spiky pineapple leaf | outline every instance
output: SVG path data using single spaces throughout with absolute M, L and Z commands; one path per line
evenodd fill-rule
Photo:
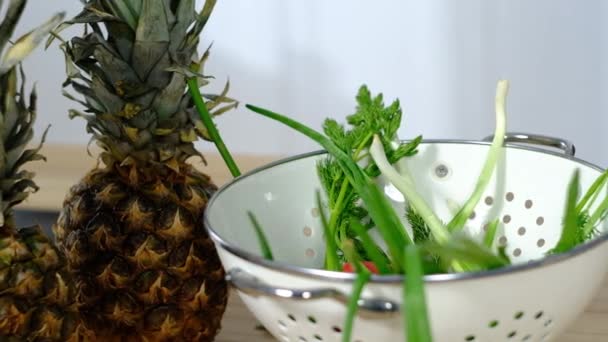
M 24 10 L 26 4 L 26 0 L 13 0 L 9 5 L 6 11 L 4 18 L 5 18 L 0 25 L 0 55 L 4 49 L 5 44 L 9 41 L 20 18 Z
M 151 71 L 156 68 L 159 60 L 165 55 L 170 38 L 167 16 L 164 6 L 159 6 L 157 2 L 151 1 L 144 1 L 142 5 L 141 11 L 137 26 L 132 59 L 132 65 L 141 79 L 146 79 Z
M 122 19 L 125 22 L 134 30 L 138 27 L 138 18 L 136 18 L 135 13 L 131 9 L 129 5 L 131 0 L 109 0 L 105 2 L 110 8 L 115 16 Z M 146 1 L 147 4 L 152 1 Z
M 47 36 L 52 29 L 54 29 L 63 19 L 66 13 L 62 12 L 55 15 L 45 23 L 29 32 L 18 39 L 16 41 L 5 53 L 0 64 L 0 74 L 2 74 L 26 58 Z

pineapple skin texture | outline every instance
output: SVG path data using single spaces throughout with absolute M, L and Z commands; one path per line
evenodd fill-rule
M 45 341 L 68 342 L 88 341 L 78 315 L 73 298 L 75 293 L 65 266 L 65 260 L 39 227 L 24 228 L 17 230 L 9 224 L 1 228 L 5 232 L 0 235 L 0 341 Z
M 216 189 L 208 177 L 193 169 L 186 160 L 203 155 L 195 148 L 195 141 L 211 139 L 189 92 L 188 79 L 196 78 L 202 88 L 210 82 L 203 65 L 209 56 L 209 48 L 199 56 L 200 36 L 216 4 L 216 0 L 206 0 L 199 12 L 194 0 L 157 0 L 135 1 L 109 0 L 84 0 L 82 11 L 64 25 L 84 25 L 83 34 L 62 40 L 59 47 L 65 52 L 67 77 L 62 87 L 72 89 L 75 94 L 65 91 L 68 97 L 84 105 L 86 111 L 70 110 L 70 116 L 84 119 L 92 139 L 102 150 L 99 159 L 103 166 L 91 171 L 71 189 L 65 200 L 63 210 L 54 229 L 59 248 L 66 256 L 69 271 L 75 279 L 76 303 L 86 331 L 100 341 L 212 341 L 218 332 L 227 301 L 228 288 L 219 256 L 203 225 L 203 213 L 209 197 Z M 220 94 L 203 94 L 209 115 L 216 116 L 236 107 L 238 102 L 227 97 L 229 82 Z
M 69 269 L 75 280 L 76 304 L 84 322 L 85 332 L 102 341 L 213 341 L 220 328 L 221 320 L 227 304 L 228 289 L 224 272 L 215 247 L 203 226 L 203 215 L 208 199 L 217 188 L 208 177 L 185 164 L 180 167 L 180 173 L 171 172 L 162 176 L 148 170 L 137 170 L 134 166 L 121 167 L 114 163 L 113 167 L 95 169 L 89 172 L 80 183 L 72 187 L 64 202 L 64 208 L 54 229 L 59 248 L 65 253 Z
M 66 267 L 65 259 L 39 227 L 18 228 L 14 219 L 13 208 L 21 203 L 31 194 L 39 190 L 34 180 L 35 174 L 23 167 L 30 162 L 44 159 L 43 155 L 39 154 L 46 132 L 42 136 L 41 143 L 36 147 L 28 148 L 35 131 L 33 127 L 37 116 L 36 103 L 37 96 L 35 90 L 28 93 L 25 89 L 25 73 L 19 64 L 36 48 L 36 45 L 62 20 L 63 14 L 56 14 L 51 19 L 20 37 L 11 37 L 26 7 L 26 0 L 15 0 L 0 5 L 2 16 L 0 20 L 0 341 L 19 342 L 70 342 L 87 341 L 74 301 L 75 289 Z

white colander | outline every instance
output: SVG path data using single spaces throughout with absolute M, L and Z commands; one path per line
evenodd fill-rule
M 562 153 L 536 148 L 507 144 L 494 176 L 466 227 L 473 236 L 478 236 L 487 222 L 497 217 L 501 219 L 496 243 L 502 243 L 515 264 L 511 267 L 487 272 L 425 276 L 426 292 L 434 341 L 547 341 L 561 333 L 584 309 L 599 288 L 608 268 L 607 227 L 603 221 L 597 238 L 564 254 L 544 258 L 544 253 L 553 247 L 559 239 L 567 186 L 575 169 L 579 168 L 583 192 L 601 173 L 601 169 L 573 157 L 574 149 L 571 144 L 548 137 L 510 134 L 507 140 L 556 146 L 562 149 Z M 206 212 L 206 225 L 215 242 L 231 283 L 252 313 L 278 340 L 296 342 L 340 341 L 346 309 L 345 303 L 351 291 L 354 275 L 323 270 L 324 242 L 314 195 L 320 187 L 315 165 L 326 154 L 318 152 L 284 160 L 251 172 L 227 184 L 211 199 Z M 419 192 L 444 222 L 453 216 L 453 207 L 447 203 L 463 203 L 472 191 L 489 147 L 487 142 L 423 141 L 417 155 L 406 160 Z M 353 342 L 405 341 L 401 310 L 403 278 L 399 276 L 374 276 L 363 292 L 353 330 Z M 253 211 L 264 228 L 276 261 L 263 260 L 256 236 L 246 212 Z M 380 180 L 379 184 L 398 210 L 403 210 L 403 199 L 393 187 Z

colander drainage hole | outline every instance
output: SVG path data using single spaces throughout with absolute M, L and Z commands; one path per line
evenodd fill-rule
M 507 237 L 505 236 L 501 236 L 499 239 L 499 243 L 501 246 L 505 246 L 507 243 Z
M 295 317 L 293 314 L 288 314 L 288 316 L 287 314 L 288 318 L 294 322 L 296 322 L 296 318 Z
M 316 334 L 315 333 L 314 338 L 316 341 L 323 341 L 323 339 L 320 335 Z
M 550 327 L 553 322 L 551 319 L 548 319 L 544 324 L 545 327 Z
M 305 337 L 301 336 L 300 335 L 299 340 L 301 342 L 307 342 L 307 339 Z
M 470 335 L 465 337 L 465 341 L 475 341 L 476 337 L 474 335 Z
M 522 339 L 522 341 L 527 341 L 531 339 L 532 337 L 532 335 L 528 334 L 529 335 L 525 335 Z
M 309 322 L 313 324 L 316 324 L 317 322 L 316 318 L 313 316 L 309 316 L 307 317 Z
M 316 254 L 314 249 L 309 248 L 305 250 L 305 254 L 307 258 L 308 257 L 311 258 L 315 256 L 315 254 Z
M 543 311 L 539 311 L 534 317 L 535 319 L 539 319 L 543 316 L 544 312 Z
M 494 201 L 493 197 L 489 196 L 487 196 L 484 201 L 486 205 L 492 205 Z
M 515 331 L 511 331 L 507 336 L 508 338 L 512 338 L 516 336 L 517 334 L 517 332 Z
M 514 319 L 518 320 L 522 318 L 524 316 L 524 312 L 520 311 L 518 312 L 514 315 Z
M 341 333 L 342 331 L 342 329 L 341 328 L 337 326 L 333 326 L 332 329 L 333 331 L 337 333 Z
M 499 321 L 495 320 L 494 320 L 492 321 L 488 324 L 489 329 L 490 328 L 494 328 L 498 326 L 499 325 Z
M 279 327 L 282 331 L 285 331 L 287 329 L 287 325 L 282 321 L 280 320 L 277 322 Z

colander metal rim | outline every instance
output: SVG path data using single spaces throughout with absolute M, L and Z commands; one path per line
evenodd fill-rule
M 318 150 L 280 159 L 249 171 L 237 177 L 220 187 L 209 200 L 204 215 L 204 225 L 211 238 L 225 250 L 240 258 L 260 266 L 285 273 L 332 281 L 353 282 L 356 278 L 356 274 L 297 266 L 283 262 L 266 260 L 261 256 L 246 251 L 225 240 L 214 230 L 209 221 L 209 210 L 217 199 L 222 193 L 242 180 L 261 172 L 283 164 L 310 157 L 328 153 L 324 150 Z M 530 271 L 546 267 L 564 261 L 592 250 L 608 241 L 608 231 L 591 240 L 579 245 L 568 252 L 546 256 L 540 259 L 523 264 L 511 265 L 491 270 L 468 272 L 427 275 L 423 277 L 425 283 L 441 283 L 457 281 L 470 280 L 507 275 L 519 272 Z M 568 160 L 591 168 L 600 172 L 604 171 L 601 167 L 581 159 L 558 152 L 530 146 L 507 143 L 504 148 L 523 150 L 550 155 Z M 481 145 L 490 146 L 491 142 L 468 140 L 444 139 L 429 139 L 421 141 L 421 144 L 450 144 Z M 370 282 L 379 284 L 400 283 L 404 280 L 404 275 L 372 275 Z

